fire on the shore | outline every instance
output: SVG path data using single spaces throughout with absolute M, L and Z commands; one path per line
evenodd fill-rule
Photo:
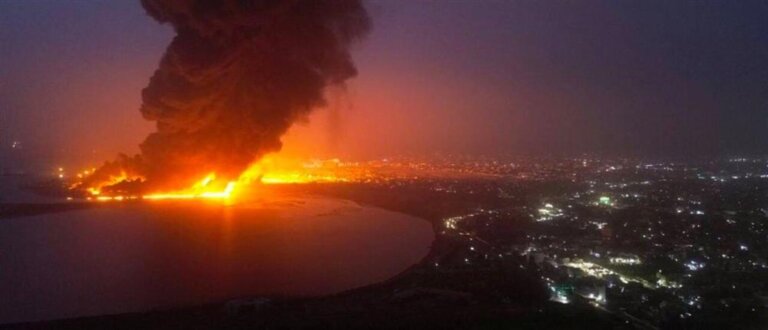
M 191 188 L 175 191 L 162 191 L 143 194 L 117 194 L 108 192 L 110 187 L 121 184 L 135 182 L 142 182 L 144 178 L 137 175 L 129 175 L 123 172 L 116 176 L 112 176 L 107 180 L 85 187 L 79 182 L 75 182 L 70 189 L 85 191 L 87 195 L 86 200 L 99 201 L 146 200 L 170 200 L 213 199 L 226 200 L 234 198 L 239 188 L 254 184 L 291 184 L 325 182 L 341 182 L 350 181 L 350 179 L 339 175 L 337 171 L 339 160 L 335 159 L 323 161 L 301 162 L 268 156 L 253 164 L 247 169 L 235 180 L 227 180 L 218 178 L 216 173 L 210 173 L 195 183 Z M 85 178 L 94 171 L 86 170 L 76 176 L 81 179 Z

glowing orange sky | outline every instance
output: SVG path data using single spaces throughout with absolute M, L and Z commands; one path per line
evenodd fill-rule
M 286 153 L 320 157 L 329 156 L 370 158 L 400 153 L 461 152 L 664 152 L 676 155 L 684 152 L 759 150 L 766 149 L 765 83 L 768 25 L 754 3 L 735 2 L 727 4 L 589 2 L 578 5 L 566 1 L 500 2 L 452 1 L 438 6 L 428 1 L 366 1 L 375 24 L 369 37 L 352 52 L 360 74 L 350 82 L 345 100 L 330 100 L 338 112 L 322 110 L 311 116 L 309 125 L 299 124 L 285 140 Z M 19 139 L 36 160 L 68 166 L 94 165 L 123 152 L 132 154 L 152 128 L 139 114 L 140 95 L 172 35 L 168 27 L 154 23 L 134 0 L 95 2 L 31 1 L 0 1 L 0 110 L 0 147 Z

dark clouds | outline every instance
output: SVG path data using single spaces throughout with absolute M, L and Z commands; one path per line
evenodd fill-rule
M 160 22 L 172 25 L 176 33 L 149 84 L 142 92 L 141 112 L 145 119 L 156 122 L 157 129 L 141 145 L 141 154 L 109 164 L 97 172 L 91 180 L 97 180 L 124 171 L 143 176 L 149 186 L 168 188 L 186 187 L 212 172 L 225 179 L 233 179 L 251 163 L 267 153 L 280 150 L 282 136 L 293 123 L 306 117 L 310 111 L 323 105 L 325 86 L 343 83 L 357 74 L 347 47 L 367 33 L 370 23 L 366 12 L 361 3 L 355 0 L 240 1 L 175 0 L 142 0 L 148 14 Z
M 342 113 L 345 138 L 338 142 L 340 155 L 376 157 L 400 153 L 454 152 L 565 153 L 597 152 L 651 156 L 658 155 L 764 153 L 768 146 L 768 1 L 741 1 L 446 1 L 372 0 L 365 3 L 375 17 L 376 28 L 354 55 L 361 74 L 350 85 L 355 110 Z M 0 73 L 3 79 L 0 89 L 0 139 L 20 138 L 30 152 L 38 146 L 62 148 L 52 161 L 71 153 L 74 159 L 84 159 L 93 148 L 99 151 L 99 160 L 138 143 L 148 130 L 136 113 L 139 94 L 167 42 L 169 25 L 153 24 L 134 0 L 70 2 L 40 0 L 32 1 L 0 1 Z M 309 128 L 317 127 L 322 121 L 313 120 Z M 306 140 L 308 146 L 324 139 Z M 76 85 L 78 94 L 69 92 Z M 111 93 L 100 92 L 108 86 Z

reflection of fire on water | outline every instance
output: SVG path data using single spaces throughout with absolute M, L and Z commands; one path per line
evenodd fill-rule
M 252 184 L 286 184 L 343 182 L 356 181 L 355 175 L 342 175 L 342 171 L 338 171 L 341 163 L 338 159 L 319 161 L 303 162 L 268 156 L 250 166 L 235 180 L 223 180 L 217 177 L 216 173 L 210 173 L 189 188 L 177 191 L 161 192 L 154 192 L 142 194 L 125 193 L 125 189 L 115 189 L 122 186 L 140 184 L 144 181 L 143 177 L 129 174 L 122 172 L 103 181 L 95 183 L 90 186 L 83 186 L 82 181 L 78 181 L 71 185 L 70 189 L 76 191 L 84 191 L 87 195 L 86 200 L 103 201 L 146 200 L 224 199 L 230 199 L 235 196 L 238 188 Z M 86 170 L 76 176 L 80 179 L 86 179 L 94 171 Z

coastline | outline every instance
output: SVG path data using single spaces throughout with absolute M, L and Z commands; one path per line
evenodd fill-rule
M 220 300 L 191 305 L 182 305 L 154 308 L 138 312 L 131 312 L 105 315 L 89 316 L 16 323 L 0 324 L 2 328 L 19 326 L 26 329 L 28 326 L 45 328 L 49 326 L 55 327 L 59 323 L 77 322 L 102 318 L 141 318 L 147 314 L 181 313 L 201 309 L 209 311 L 217 310 L 231 301 L 244 298 L 242 297 L 231 297 L 224 300 Z M 124 202 L 116 205 L 112 203 L 89 203 L 77 202 L 50 204 L 0 204 L 0 219 L 14 219 L 47 214 L 107 207 L 114 207 L 118 208 L 136 206 L 140 201 L 130 201 L 130 205 Z M 259 297 L 267 297 L 272 301 L 291 302 L 331 299 L 387 286 L 405 276 L 424 263 L 434 252 L 434 243 L 436 236 L 433 226 L 431 230 L 432 237 L 425 255 L 403 270 L 384 280 L 327 294 L 309 295 L 255 296 Z M 425 221 L 430 224 L 429 220 L 407 213 L 349 199 L 323 195 L 308 195 L 302 194 L 295 197 L 304 195 L 308 198 L 334 199 L 354 204 L 354 206 L 359 207 L 375 209 L 404 216 L 415 221 Z
M 403 214 L 431 224 L 433 238 L 426 255 L 399 273 L 385 280 L 325 295 L 303 296 L 244 296 L 210 303 L 149 310 L 141 312 L 94 316 L 58 320 L 0 325 L 4 329 L 164 329 L 173 328 L 196 329 L 247 329 L 254 328 L 285 329 L 298 328 L 455 329 L 467 327 L 517 328 L 521 329 L 574 328 L 575 319 L 600 328 L 613 328 L 622 323 L 605 313 L 596 313 L 592 307 L 585 304 L 573 304 L 566 307 L 538 297 L 537 280 L 520 269 L 513 259 L 509 265 L 497 264 L 481 269 L 447 269 L 432 267 L 429 261 L 444 257 L 462 246 L 438 234 L 445 212 L 456 212 L 452 204 L 434 203 L 426 196 L 385 195 L 389 192 L 374 189 L 336 186 L 310 187 L 303 186 L 280 190 L 294 196 L 311 196 L 344 200 L 362 207 L 369 206 L 389 212 Z M 498 292 L 508 295 L 509 299 L 497 300 Z M 478 282 L 486 285 L 477 287 Z

